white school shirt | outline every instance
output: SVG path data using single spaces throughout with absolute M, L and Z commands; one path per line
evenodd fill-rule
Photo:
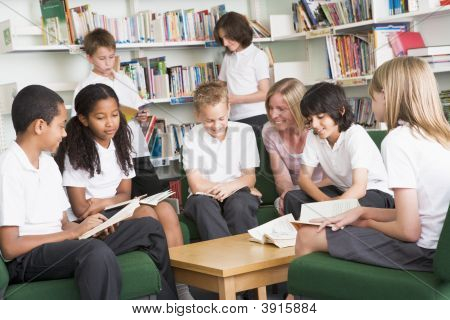
M 74 99 L 71 114 L 72 117 L 76 115 L 75 106 L 75 97 L 83 88 L 91 84 L 101 83 L 109 86 L 114 89 L 115 92 L 119 99 L 119 103 L 126 106 L 137 109 L 141 105 L 145 104 L 145 101 L 140 97 L 135 88 L 133 81 L 127 76 L 121 73 L 114 72 L 114 78 L 112 81 L 110 78 L 99 75 L 91 71 L 88 77 L 78 84 L 74 92 Z M 132 119 L 128 124 L 132 132 L 132 146 L 134 151 L 132 154 L 132 158 L 148 156 L 150 155 L 147 143 L 146 143 L 144 135 L 138 122 Z
M 411 188 L 417 190 L 418 208 L 421 224 L 421 232 L 420 239 L 416 242 L 419 247 L 430 249 L 436 249 L 450 201 L 450 150 L 446 149 L 440 144 L 433 140 L 427 139 L 411 129 L 409 125 L 403 124 L 390 131 L 382 143 L 382 153 L 388 175 L 388 183 L 390 188 Z
M 387 179 L 387 175 L 380 152 L 377 147 L 364 128 L 359 125 L 353 124 L 350 128 L 342 132 L 332 148 L 326 139 L 322 139 L 315 135 L 312 130 L 308 134 L 301 163 L 311 167 L 315 167 L 320 164 L 325 174 L 330 178 L 334 185 L 344 192 L 352 186 L 352 169 L 364 168 L 368 170 L 368 177 L 367 190 L 374 189 L 393 195 L 392 191 L 388 188 Z
M 63 174 L 63 187 L 82 187 L 86 189 L 86 199 L 94 198 L 98 198 L 102 199 L 106 198 L 110 198 L 116 195 L 118 186 L 123 179 L 130 179 L 134 177 L 135 173 L 134 169 L 130 169 L 128 176 L 122 171 L 117 161 L 116 150 L 112 140 L 108 148 L 104 148 L 96 142 L 96 145 L 100 160 L 101 170 L 100 174 L 94 173 L 94 177 L 90 177 L 88 172 L 82 169 L 75 170 L 71 164 L 67 155 L 65 158 L 65 166 Z
M 250 46 L 238 52 L 234 52 L 230 54 L 225 54 L 218 79 L 226 82 L 229 92 L 234 95 L 246 95 L 254 93 L 258 91 L 258 81 L 265 79 L 269 79 L 269 62 L 265 53 L 252 44 Z M 236 104 L 231 107 L 230 119 L 234 121 L 260 115 L 266 114 L 265 105 L 264 101 L 244 104 Z
M 222 183 L 235 180 L 242 176 L 241 170 L 259 167 L 260 161 L 254 131 L 248 124 L 229 121 L 226 136 L 223 141 L 218 140 L 207 133 L 202 124 L 196 125 L 185 137 L 183 148 L 183 166 L 185 170 L 198 170 L 203 177 L 211 182 Z
M 37 169 L 32 165 L 22 148 L 14 141 L 8 149 L 0 155 L 0 226 L 18 226 L 20 236 L 49 234 L 62 231 L 61 220 L 64 212 L 70 205 L 62 186 L 62 181 L 58 166 L 52 157 L 45 153 L 41 153 L 39 160 L 39 168 Z

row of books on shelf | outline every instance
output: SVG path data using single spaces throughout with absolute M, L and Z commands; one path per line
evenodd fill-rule
M 372 41 L 372 34 L 365 35 L 350 35 L 328 36 L 326 38 L 327 49 L 331 76 L 332 79 L 359 77 L 373 74 L 375 63 Z
M 221 16 L 226 13 L 225 5 L 219 5 L 207 10 L 181 9 L 158 13 L 152 10 L 142 11 L 130 16 L 117 18 L 112 18 L 91 11 L 89 4 L 82 5 L 72 8 L 68 8 L 68 0 L 39 0 L 41 9 L 44 38 L 44 42 L 49 45 L 56 44 L 82 44 L 87 33 L 97 28 L 107 29 L 115 38 L 118 43 L 134 43 L 174 41 L 201 41 L 214 40 L 213 31 L 216 23 Z
M 328 0 L 324 1 L 308 0 L 300 0 L 293 3 L 292 5 L 294 28 L 296 32 L 300 32 L 327 27 L 353 23 L 372 19 L 372 4 L 371 0 L 348 0 L 332 1 Z
M 178 66 L 166 67 L 165 57 L 161 57 L 151 58 L 143 57 L 130 61 L 120 63 L 120 69 L 133 80 L 136 88 L 142 98 L 147 99 L 158 99 L 188 97 L 192 95 L 192 93 L 201 83 L 218 79 L 220 69 L 220 65 L 214 63 L 214 62 L 200 63 L 190 66 Z
M 146 122 L 141 123 L 141 127 L 145 137 L 152 158 L 171 158 L 180 154 L 181 148 L 182 147 L 185 135 L 190 131 L 195 124 L 191 123 L 181 124 L 172 124 L 166 125 L 165 120 L 163 119 L 157 119 L 155 115 L 149 116 Z
M 326 37 L 327 50 L 329 61 L 330 76 L 334 79 L 359 77 L 371 75 L 375 69 L 383 63 L 398 56 L 412 56 L 419 57 L 427 61 L 434 71 L 441 71 L 450 70 L 450 45 L 426 47 L 423 38 L 419 32 L 408 32 L 409 27 L 408 23 L 398 23 L 396 24 L 376 24 L 372 26 L 371 30 L 351 35 L 335 35 Z
M 368 128 L 375 126 L 375 117 L 372 111 L 372 100 L 367 97 L 353 97 L 347 99 L 354 115 L 354 122 Z
M 441 6 L 450 5 L 450 0 L 389 0 L 389 14 L 391 15 L 404 14 L 402 13 L 415 12 L 424 9 L 434 8 Z

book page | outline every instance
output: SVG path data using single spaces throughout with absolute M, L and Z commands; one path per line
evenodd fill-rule
M 360 206 L 358 200 L 354 199 L 345 199 L 341 200 L 335 200 L 319 202 L 303 204 L 301 210 L 300 218 L 299 219 L 299 223 L 309 224 L 316 225 L 320 225 L 320 223 L 316 223 L 310 222 L 311 219 L 322 218 L 328 218 L 333 217 L 354 208 Z
M 81 239 L 86 239 L 103 230 L 115 224 L 132 216 L 136 208 L 139 207 L 139 199 L 134 198 L 128 205 L 122 209 L 109 219 L 80 236 L 78 239 L 83 240 Z
M 296 229 L 292 226 L 290 222 L 295 220 L 292 214 L 288 214 L 268 222 L 264 224 L 249 230 L 248 231 L 251 237 L 257 240 L 256 242 L 265 243 L 265 235 L 269 235 L 273 239 L 278 238 L 282 239 L 296 237 Z
M 134 200 L 137 199 L 141 199 L 147 196 L 146 194 L 139 196 L 132 199 L 128 200 L 118 203 L 105 207 L 104 211 L 112 209 L 129 204 L 130 203 Z
M 174 192 L 170 190 L 166 190 L 168 191 L 161 192 L 140 200 L 140 204 L 148 205 L 152 206 L 156 206 L 158 203 L 174 194 Z

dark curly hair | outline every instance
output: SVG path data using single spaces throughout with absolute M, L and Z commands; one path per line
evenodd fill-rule
M 223 39 L 219 35 L 219 30 L 222 30 L 226 37 L 230 39 L 238 42 L 244 49 L 248 47 L 252 42 L 253 38 L 253 31 L 249 23 L 249 22 L 245 16 L 236 12 L 228 12 L 221 17 L 218 21 L 214 29 L 214 37 L 215 41 L 219 43 L 223 46 Z M 226 53 L 231 53 L 227 47 L 226 49 Z
M 350 106 L 346 98 L 345 92 L 341 86 L 325 82 L 321 82 L 314 85 L 306 92 L 301 101 L 300 106 L 300 110 L 303 116 L 306 118 L 313 115 L 324 113 L 328 114 L 335 122 L 338 126 L 339 132 L 345 131 L 354 123 L 354 116 Z
M 101 174 L 101 165 L 93 134 L 89 127 L 85 127 L 81 122 L 77 115 L 69 120 L 66 127 L 67 135 L 62 141 L 55 156 L 55 159 L 62 173 L 64 170 L 65 155 L 67 154 L 71 165 L 76 170 L 82 169 L 88 172 L 91 178 L 96 173 Z M 94 108 L 98 101 L 110 98 L 113 98 L 119 106 L 118 98 L 113 89 L 105 84 L 93 84 L 85 87 L 78 93 L 75 99 L 75 109 L 78 115 L 82 115 L 87 118 Z M 113 140 L 116 150 L 116 155 L 117 161 L 122 171 L 127 175 L 133 167 L 132 161 L 130 155 L 132 150 L 131 141 L 131 132 L 124 116 L 120 111 L 120 124 L 118 129 L 112 140 Z

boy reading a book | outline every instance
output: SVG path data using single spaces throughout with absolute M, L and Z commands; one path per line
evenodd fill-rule
M 202 240 L 213 239 L 246 232 L 257 225 L 256 212 L 259 205 L 259 198 L 249 192 L 256 182 L 255 167 L 259 166 L 259 158 L 255 135 L 251 127 L 247 124 L 228 121 L 230 110 L 226 85 L 219 82 L 209 82 L 199 86 L 194 95 L 194 104 L 196 116 L 200 124 L 194 127 L 185 138 L 183 149 L 183 165 L 186 172 L 191 194 L 185 203 L 184 214 L 196 222 Z
M 156 264 L 161 273 L 162 290 L 158 297 L 165 299 L 176 298 L 174 280 L 169 264 L 167 244 L 161 225 L 153 218 L 144 218 L 122 222 L 115 232 L 108 235 L 102 233 L 103 241 L 93 238 L 82 240 L 77 240 L 81 235 L 105 221 L 106 217 L 100 214 L 91 215 L 79 224 L 70 222 L 65 211 L 70 206 L 62 186 L 62 179 L 57 165 L 49 153 L 54 153 L 65 135 L 65 125 L 67 116 L 63 100 L 54 92 L 42 86 L 32 85 L 21 90 L 14 100 L 12 107 L 12 120 L 18 138 L 0 157 L 0 252 L 7 265 L 11 283 L 21 283 L 29 281 L 57 279 L 74 277 L 82 299 L 119 299 L 121 287 L 121 272 L 115 256 L 138 249 L 147 253 Z
M 137 116 L 127 123 L 132 132 L 133 162 L 136 172 L 136 177 L 133 178 L 133 195 L 152 194 L 160 191 L 159 182 L 149 159 L 150 155 L 146 141 L 141 128 L 140 123 L 148 120 L 148 111 L 142 111 L 138 112 L 138 107 L 146 103 L 139 95 L 132 80 L 124 74 L 120 73 L 114 71 L 115 58 L 116 54 L 116 45 L 114 36 L 106 30 L 98 28 L 92 31 L 86 35 L 84 42 L 84 48 L 88 61 L 92 65 L 92 69 L 87 78 L 79 83 L 74 92 L 74 98 L 73 107 L 75 104 L 75 98 L 80 91 L 85 87 L 91 84 L 101 83 L 110 86 L 115 92 L 119 99 L 119 103 L 123 106 L 136 109 Z M 72 117 L 77 115 L 74 106 L 71 113 Z

